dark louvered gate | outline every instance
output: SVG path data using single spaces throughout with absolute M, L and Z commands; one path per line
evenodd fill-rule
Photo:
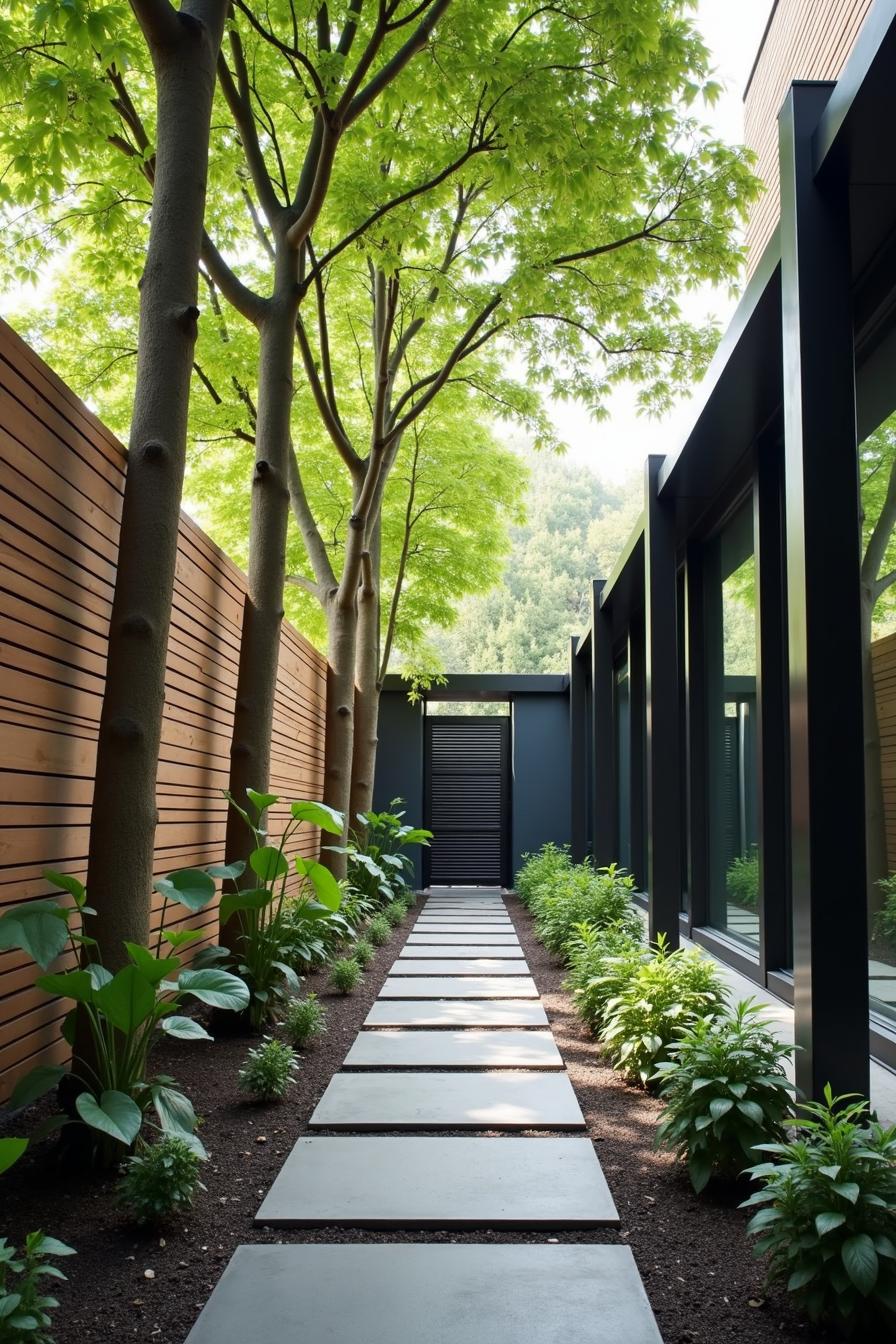
M 433 716 L 426 719 L 425 784 L 426 826 L 435 833 L 431 847 L 424 850 L 424 877 L 428 885 L 510 885 L 510 717 Z

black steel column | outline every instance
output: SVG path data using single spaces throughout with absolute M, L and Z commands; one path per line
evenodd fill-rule
M 664 932 L 672 949 L 679 945 L 679 917 L 682 888 L 679 701 L 677 635 L 677 592 L 674 521 L 669 508 L 658 498 L 657 479 L 664 457 L 652 454 L 647 461 L 645 499 L 645 638 L 646 648 L 647 864 L 650 939 Z
M 593 855 L 596 866 L 606 866 L 618 860 L 617 845 L 617 821 L 618 789 L 614 711 L 614 674 L 611 619 L 609 613 L 601 611 L 600 598 L 606 580 L 592 581 L 591 608 L 592 621 L 591 656 L 593 723 L 593 778 L 594 784 Z
M 645 776 L 646 756 L 645 739 L 646 717 L 646 687 L 645 642 L 643 613 L 639 613 L 630 623 L 628 645 L 629 691 L 629 758 L 630 780 L 629 797 L 630 819 L 630 843 L 632 858 L 632 871 L 640 890 L 647 890 L 646 853 L 646 781 Z
M 701 545 L 692 541 L 687 547 L 685 569 L 685 641 L 684 662 L 687 738 L 687 795 L 688 851 L 687 855 L 688 921 L 691 929 L 705 925 L 709 922 L 708 870 L 707 719 L 704 605 L 704 578 Z
M 570 641 L 569 690 L 570 762 L 571 777 L 570 788 L 571 823 L 570 828 L 571 852 L 574 861 L 580 862 L 585 858 L 587 829 L 586 753 L 588 745 L 586 692 L 585 670 L 581 659 L 577 656 L 578 637 L 573 636 Z
M 758 735 L 757 739 L 758 823 L 760 866 L 759 919 L 760 929 L 760 969 L 762 976 L 790 965 L 790 879 L 786 824 L 788 804 L 789 764 L 787 745 L 786 676 L 782 476 L 783 464 L 780 446 L 776 437 L 760 445 L 757 460 L 757 475 L 754 493 L 754 528 L 759 631 L 757 670 Z
M 796 1033 L 798 1086 L 817 1098 L 828 1081 L 836 1093 L 869 1091 L 868 990 L 861 641 L 859 609 L 860 526 L 850 274 L 848 195 L 845 183 L 827 182 L 823 188 L 814 178 L 812 136 L 832 85 L 794 84 L 780 113 L 780 144 L 785 473 L 791 782 L 790 803 Z

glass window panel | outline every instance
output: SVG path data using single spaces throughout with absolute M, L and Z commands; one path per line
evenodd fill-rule
M 616 811 L 616 850 L 619 864 L 632 871 L 633 865 L 631 834 L 631 768 L 630 693 L 628 660 L 626 656 L 615 670 L 614 688 L 615 704 L 614 720 L 616 727 L 616 774 L 617 788 Z

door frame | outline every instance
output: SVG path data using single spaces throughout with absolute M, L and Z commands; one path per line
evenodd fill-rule
M 512 796 L 513 762 L 512 713 L 504 715 L 424 715 L 423 774 L 423 800 L 424 826 L 432 831 L 431 758 L 431 724 L 439 720 L 470 724 L 499 720 L 501 727 L 501 752 L 502 770 L 500 806 L 500 886 L 509 889 L 512 884 Z M 422 856 L 423 888 L 431 887 L 432 849 L 425 845 Z

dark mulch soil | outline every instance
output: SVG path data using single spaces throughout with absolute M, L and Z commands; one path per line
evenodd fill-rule
M 508 902 L 622 1219 L 622 1232 L 545 1233 L 393 1233 L 350 1230 L 267 1230 L 253 1228 L 252 1217 L 297 1137 L 308 1132 L 307 1121 L 331 1077 L 340 1066 L 408 931 L 401 928 L 377 954 L 358 990 L 347 998 L 327 991 L 325 972 L 308 977 L 305 988 L 317 990 L 328 1009 L 328 1034 L 304 1053 L 299 1078 L 286 1103 L 257 1106 L 237 1092 L 237 1073 L 251 1041 L 220 1036 L 213 1047 L 168 1041 L 155 1052 L 154 1069 L 175 1075 L 203 1118 L 202 1136 L 211 1157 L 202 1174 L 206 1188 L 190 1217 L 155 1234 L 137 1232 L 114 1205 L 113 1182 L 99 1182 L 89 1173 L 63 1173 L 51 1164 L 47 1147 L 26 1158 L 3 1178 L 2 1232 L 16 1242 L 36 1226 L 77 1247 L 78 1255 L 64 1263 L 70 1282 L 60 1286 L 61 1307 L 54 1333 L 58 1344 L 105 1344 L 131 1340 L 181 1344 L 237 1245 L 252 1242 L 543 1242 L 628 1242 L 632 1247 L 666 1344 L 802 1344 L 825 1337 L 793 1316 L 778 1293 L 768 1293 L 744 1236 L 745 1216 L 735 1208 L 692 1195 L 686 1176 L 652 1146 L 659 1107 L 655 1099 L 628 1086 L 605 1064 L 573 1013 L 560 968 L 531 936 L 531 921 L 517 901 Z

